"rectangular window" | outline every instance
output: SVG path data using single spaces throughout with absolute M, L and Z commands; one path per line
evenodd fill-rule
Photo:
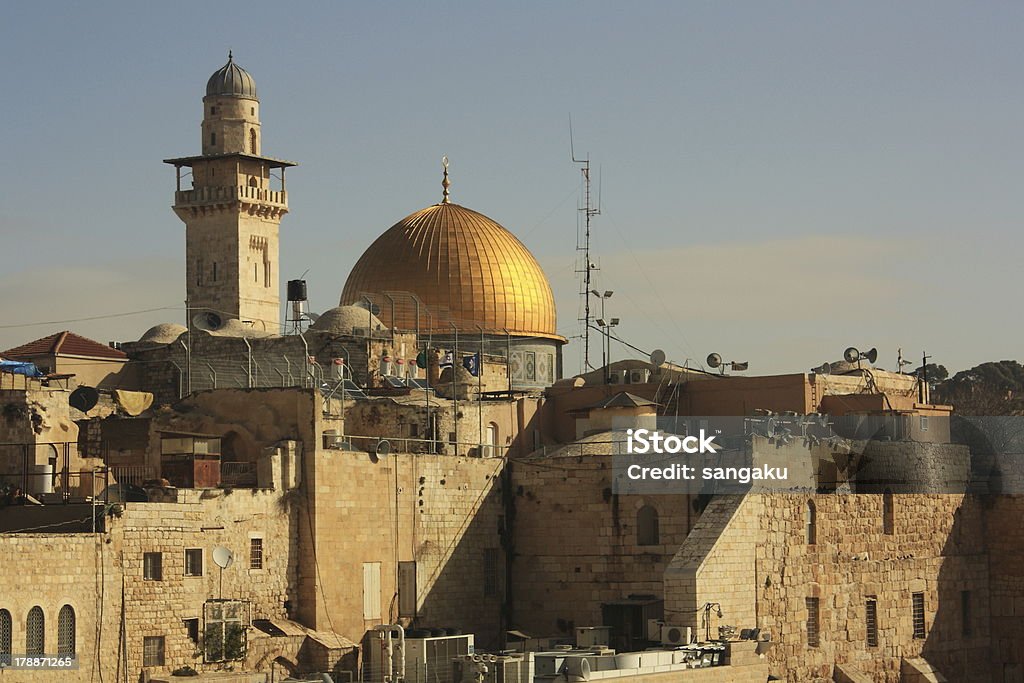
M 866 644 L 869 647 L 878 647 L 877 599 L 876 596 L 866 597 L 865 606 Z
M 148 552 L 144 554 L 144 580 L 162 581 L 162 552 Z
M 398 599 L 399 617 L 416 617 L 417 605 L 417 588 L 416 561 L 400 561 L 398 565 Z
M 165 662 L 165 640 L 164 636 L 149 636 L 144 637 L 143 648 L 143 666 L 147 667 L 164 666 Z
M 376 562 L 363 563 L 363 610 L 364 620 L 377 620 L 381 618 L 381 562 Z
M 185 549 L 185 576 L 203 576 L 203 550 L 198 548 Z
M 198 259 L 196 267 L 196 278 L 198 287 L 203 285 L 204 263 L 202 259 Z
M 969 638 L 973 633 L 972 615 L 971 604 L 971 592 L 967 590 L 961 591 L 961 608 L 962 630 L 962 635 Z
M 250 602 L 237 600 L 208 600 L 204 605 L 204 627 L 202 639 L 204 661 L 208 663 L 241 660 L 245 658 L 247 650 L 247 630 L 250 623 Z
M 929 425 L 929 417 L 923 414 L 920 418 L 920 431 L 924 432 L 928 431 Z
M 263 538 L 250 538 L 250 569 L 263 569 Z
M 216 134 L 215 132 L 211 132 L 210 137 L 210 142 L 211 146 L 216 145 Z
M 484 566 L 483 581 L 484 597 L 494 597 L 498 595 L 499 588 L 498 583 L 498 548 L 486 548 L 484 551 Z
M 218 277 L 217 268 L 217 262 L 213 262 L 212 267 L 212 278 L 213 282 L 216 282 Z
M 200 620 L 197 618 L 192 618 L 190 619 L 184 619 L 183 622 L 187 634 L 189 638 L 193 643 L 198 644 L 199 642 L 199 628 Z
M 264 261 L 264 286 L 268 289 L 271 285 L 271 265 L 269 261 Z
M 926 637 L 925 624 L 925 604 L 923 592 L 912 593 L 912 609 L 913 637 L 916 639 L 922 639 Z
M 819 624 L 819 598 L 815 597 L 809 597 L 804 599 L 807 612 L 806 631 L 807 629 L 807 643 L 809 647 L 818 647 L 820 643 Z

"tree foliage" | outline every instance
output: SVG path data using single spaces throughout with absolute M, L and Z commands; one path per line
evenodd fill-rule
M 952 404 L 960 415 L 1024 415 L 1024 365 L 1012 360 L 1004 360 L 983 363 L 968 370 L 961 371 L 934 386 L 932 393 L 932 402 Z M 932 384 L 932 367 L 928 366 L 929 384 Z

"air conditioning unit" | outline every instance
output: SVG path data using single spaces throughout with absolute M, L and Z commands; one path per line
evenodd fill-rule
M 660 640 L 662 644 L 669 645 L 688 645 L 691 641 L 691 627 L 662 624 L 661 629 Z
M 451 668 L 453 660 L 457 657 L 474 654 L 474 637 L 471 633 L 462 635 L 421 637 L 406 637 L 404 642 L 405 652 L 406 683 L 425 683 L 455 680 Z M 371 646 L 366 657 L 367 665 L 374 675 L 365 679 L 369 682 L 381 682 L 384 667 L 383 646 Z
M 517 655 L 464 655 L 452 659 L 452 676 L 450 680 L 454 683 L 477 683 L 482 679 L 486 683 L 533 683 L 533 661 L 531 656 Z

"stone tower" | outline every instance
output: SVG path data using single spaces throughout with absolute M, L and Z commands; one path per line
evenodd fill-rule
M 223 321 L 234 318 L 256 329 L 275 332 L 280 330 L 279 256 L 279 224 L 288 207 L 284 179 L 285 168 L 296 164 L 263 156 L 258 96 L 252 76 L 235 63 L 230 52 L 228 62 L 208 79 L 203 105 L 201 156 L 164 160 L 176 167 L 177 185 L 173 210 L 186 226 L 186 289 L 190 324 L 199 313 L 213 312 Z M 190 173 L 181 169 L 191 169 L 191 188 L 186 187 Z M 271 172 L 278 176 L 272 186 Z

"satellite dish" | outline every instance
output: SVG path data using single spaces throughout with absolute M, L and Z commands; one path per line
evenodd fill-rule
M 878 356 L 878 352 L 876 348 L 872 348 L 863 356 L 869 363 L 874 364 Z
M 378 457 L 387 456 L 391 451 L 391 446 L 389 441 L 385 439 L 380 439 L 377 444 L 375 452 Z
M 212 558 L 215 564 L 222 569 L 230 567 L 234 560 L 232 551 L 223 546 L 215 546 L 212 552 Z
M 844 358 L 847 362 L 852 363 L 857 362 L 860 358 L 860 354 L 859 350 L 855 347 L 848 347 L 844 353 Z
M 818 374 L 825 375 L 829 375 L 831 372 L 831 363 L 825 362 L 819 367 L 813 370 Z
M 221 328 L 224 324 L 222 318 L 217 314 L 211 311 L 205 311 L 195 315 L 192 319 L 193 326 L 200 330 L 212 332 Z
M 660 367 L 664 363 L 666 359 L 666 355 L 664 351 L 660 349 L 657 349 L 652 352 L 650 356 L 650 360 L 651 364 L 655 367 Z
M 712 353 L 708 355 L 706 361 L 708 366 L 712 368 L 719 368 L 722 364 L 722 357 L 717 353 Z
M 80 386 L 71 393 L 68 400 L 70 406 L 82 412 L 87 412 L 97 404 L 99 396 L 98 392 L 95 388 L 87 386 Z

